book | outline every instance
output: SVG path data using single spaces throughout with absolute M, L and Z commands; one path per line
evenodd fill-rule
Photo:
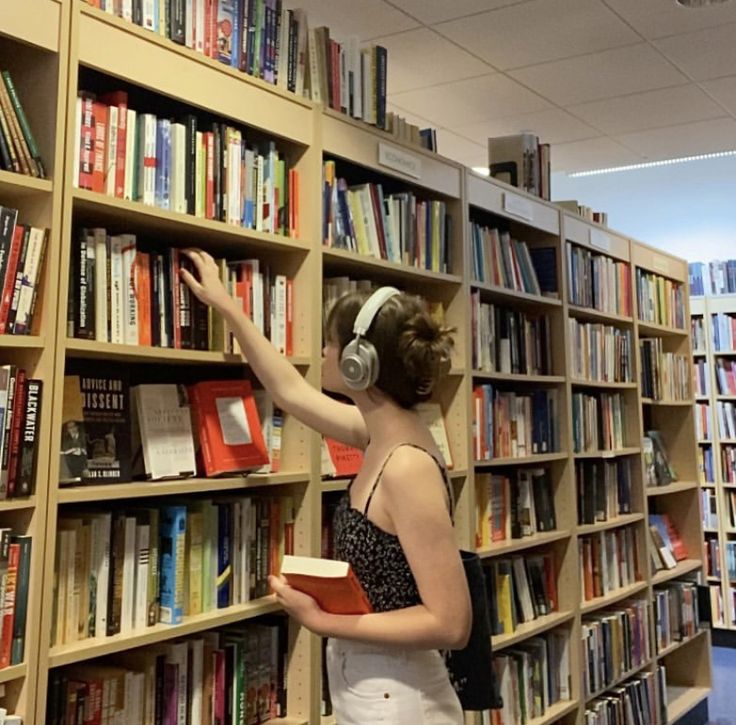
M 289 585 L 313 597 L 324 611 L 335 614 L 363 614 L 373 612 L 372 607 L 366 594 L 348 562 L 300 556 L 284 555 L 281 567 L 281 574 L 286 578 Z
M 357 475 L 363 463 L 363 451 L 349 445 L 328 437 L 322 437 L 322 451 L 321 474 L 325 477 L 351 477 Z
M 453 465 L 453 461 L 447 434 L 445 422 L 441 407 L 438 403 L 424 402 L 416 405 L 415 409 L 421 419 L 428 428 L 438 449 L 441 454 L 448 469 L 452 469 Z
M 83 403 L 79 376 L 64 376 L 62 412 L 62 423 L 59 478 L 60 483 L 80 482 L 87 471 L 87 450 L 84 429 Z

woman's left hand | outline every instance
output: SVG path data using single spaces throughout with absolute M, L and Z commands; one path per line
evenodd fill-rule
M 316 634 L 324 634 L 319 630 L 325 614 L 314 598 L 298 590 L 291 587 L 283 576 L 275 576 L 271 575 L 268 579 L 271 588 L 276 595 L 276 599 L 286 612 L 304 626 Z

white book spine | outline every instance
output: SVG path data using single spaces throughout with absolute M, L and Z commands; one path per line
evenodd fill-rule
M 197 190 L 195 201 L 195 215 L 200 218 L 204 218 L 206 215 L 205 211 L 206 203 L 205 195 L 198 192 L 202 187 L 202 181 L 203 177 L 206 172 L 206 166 L 212 162 L 212 154 L 208 159 L 203 151 L 204 139 L 203 132 L 197 131 L 196 136 L 195 169 L 195 174 L 196 182 L 195 187 Z
M 144 114 L 144 154 L 145 158 L 154 160 L 154 163 L 150 163 L 144 164 L 143 204 L 155 206 L 156 202 L 155 196 L 156 174 L 156 167 L 155 163 L 156 155 L 156 142 L 157 130 L 156 117 L 151 114 Z
M 272 342 L 278 351 L 282 354 L 286 354 L 286 318 L 287 292 L 286 294 L 287 281 L 285 275 L 276 275 L 275 280 L 275 326 L 271 328 Z
M 127 108 L 126 131 L 125 173 L 124 192 L 124 199 L 128 200 L 132 200 L 133 196 L 133 181 L 135 173 L 135 154 L 134 154 L 136 134 L 137 113 L 134 109 Z
M 195 0 L 196 7 L 195 12 L 194 49 L 200 53 L 204 53 L 204 42 L 206 31 L 205 26 L 205 4 L 206 0 Z
M 107 238 L 106 229 L 96 228 L 93 233 L 95 252 L 95 277 L 94 281 L 95 291 L 95 340 L 103 342 L 109 342 L 108 325 L 108 284 L 107 277 L 108 255 Z
M 150 562 L 150 526 L 145 524 L 136 527 L 136 549 L 135 558 L 136 562 L 135 579 L 135 603 L 133 621 L 133 628 L 140 629 L 146 627 L 148 618 L 148 581 Z
M 14 331 L 17 335 L 26 333 L 30 324 L 30 313 L 34 290 L 40 283 L 39 275 L 46 236 L 46 230 L 31 226 L 26 257 L 16 309 Z
M 123 322 L 124 292 L 124 281 L 122 255 L 123 239 L 121 235 L 110 237 L 110 313 L 111 343 L 124 344 Z
M 157 30 L 156 25 L 156 4 L 158 0 L 143 0 L 143 10 L 142 8 L 143 26 L 145 29 L 153 31 Z
M 137 345 L 139 339 L 137 298 L 135 292 L 135 278 L 136 240 L 135 235 L 127 234 L 123 235 L 123 243 L 121 251 L 122 265 L 122 288 L 123 330 L 123 343 L 130 345 Z
M 133 0 L 122 0 L 122 18 L 127 21 L 132 22 L 133 16 L 132 10 L 133 4 Z
M 185 25 L 185 45 L 189 48 L 194 48 L 194 25 L 192 21 L 195 20 L 194 7 L 194 0 L 186 0 L 185 5 L 185 16 L 186 20 Z
M 259 154 L 256 158 L 256 193 L 255 200 L 256 222 L 255 229 L 259 231 L 264 231 L 264 157 Z
M 288 9 L 284 7 L 281 14 L 280 34 L 279 41 L 277 74 L 276 83 L 279 88 L 288 88 L 289 44 L 290 29 L 289 22 L 290 15 Z
M 66 631 L 65 642 L 68 643 L 77 641 L 78 637 L 79 603 L 79 590 L 75 578 L 76 536 L 76 532 L 72 530 L 63 532 L 65 534 L 66 552 L 66 595 L 67 599 L 66 614 Z
M 190 715 L 188 725 L 202 725 L 205 706 L 203 694 L 204 686 L 204 639 L 195 639 L 188 642 L 191 678 L 189 685 L 189 690 L 191 694 L 190 701 Z
M 135 584 L 136 556 L 136 519 L 132 517 L 125 517 L 124 540 L 123 583 L 121 621 L 121 633 L 130 633 L 134 628 Z
M 107 611 L 110 559 L 111 514 L 104 513 L 97 516 L 99 527 L 99 537 L 95 543 L 97 567 L 96 572 L 96 597 L 95 630 L 97 638 L 106 636 L 107 622 Z
M 72 182 L 73 188 L 79 188 L 79 177 L 81 162 L 81 138 L 82 110 L 83 102 L 81 97 L 77 97 L 75 104 L 75 116 L 74 163 L 72 177 Z

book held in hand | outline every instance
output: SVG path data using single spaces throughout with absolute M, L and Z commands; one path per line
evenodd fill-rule
M 366 594 L 348 562 L 300 556 L 284 555 L 281 568 L 281 573 L 292 587 L 313 597 L 324 611 L 335 614 L 363 614 L 373 612 L 372 607 Z

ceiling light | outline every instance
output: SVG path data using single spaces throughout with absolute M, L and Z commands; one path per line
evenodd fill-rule
M 736 156 L 736 149 L 692 156 L 675 158 L 629 165 L 568 173 L 568 177 L 582 177 L 642 169 L 671 165 L 681 163 L 717 158 Z
M 730 0 L 675 0 L 675 4 L 682 7 L 691 8 L 702 7 L 712 5 L 716 5 L 724 3 Z
M 472 169 L 475 172 L 481 175 L 488 176 L 490 175 L 489 168 L 487 167 L 477 166 L 472 167 Z

